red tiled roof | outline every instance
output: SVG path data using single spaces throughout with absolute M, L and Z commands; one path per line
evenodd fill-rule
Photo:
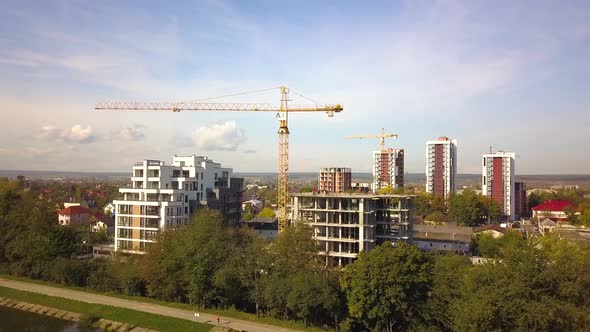
M 548 200 L 550 201 L 545 201 L 545 202 L 532 208 L 532 210 L 537 211 L 564 211 L 566 207 L 571 207 L 571 203 L 567 201 L 563 200 Z
M 89 212 L 89 210 L 88 209 L 81 206 L 70 206 L 70 207 L 63 209 L 58 212 L 58 214 L 63 215 L 82 214 L 88 214 Z

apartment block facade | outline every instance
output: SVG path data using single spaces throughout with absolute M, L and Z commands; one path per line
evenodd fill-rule
M 404 185 L 404 149 L 396 149 L 390 148 L 388 149 L 379 150 L 373 152 L 373 178 L 372 189 L 375 193 L 380 189 L 389 186 L 395 189 L 402 188 Z
M 504 219 L 511 220 L 515 220 L 515 204 L 516 200 L 515 191 L 515 163 L 516 153 L 500 152 L 485 154 L 482 157 L 482 195 L 490 197 L 501 206 L 501 213 Z
M 407 195 L 342 194 L 324 194 L 301 193 L 292 195 L 292 221 L 297 222 L 306 222 L 314 229 L 314 239 L 318 241 L 321 247 L 320 256 L 324 257 L 327 266 L 344 266 L 353 262 L 361 251 L 368 251 L 380 244 L 388 241 L 394 244 L 402 241 L 411 243 L 413 219 L 413 196 Z
M 527 211 L 527 199 L 526 184 L 523 182 L 515 182 L 515 218 L 522 218 L 526 217 Z
M 130 253 L 142 253 L 150 243 L 154 243 L 160 230 L 187 224 L 190 220 L 191 214 L 196 212 L 199 207 L 214 203 L 226 218 L 232 218 L 232 214 L 240 214 L 240 199 L 235 202 L 230 200 L 236 198 L 226 192 L 231 191 L 242 192 L 243 178 L 232 178 L 232 169 L 222 167 L 206 157 L 192 155 L 190 156 L 173 156 L 172 165 L 166 165 L 163 161 L 155 160 L 146 160 L 136 163 L 132 168 L 131 186 L 127 188 L 119 188 L 121 199 L 113 201 L 116 208 L 115 237 L 115 250 Z M 231 204 L 235 205 L 235 211 L 231 208 Z M 224 204 L 219 203 L 221 197 Z
M 334 193 L 338 193 L 345 192 L 351 190 L 351 168 L 332 167 L 327 168 L 321 168 L 319 173 L 318 184 L 318 192 Z
M 426 192 L 434 194 L 444 198 L 448 197 L 449 193 L 454 193 L 456 189 L 457 159 L 457 140 L 446 137 L 439 137 L 438 139 L 426 142 Z

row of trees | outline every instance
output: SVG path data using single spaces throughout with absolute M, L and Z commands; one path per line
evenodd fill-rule
M 424 193 L 419 193 L 415 199 L 416 215 L 427 220 L 437 222 L 445 222 L 454 221 L 461 226 L 477 226 L 492 221 L 496 221 L 501 211 L 500 205 L 489 197 L 478 194 L 471 190 L 464 190 L 463 192 L 449 196 L 446 200 L 440 196 Z
M 396 248 L 386 243 L 369 252 L 361 254 L 357 262 L 345 269 L 342 284 L 350 315 L 345 324 L 350 330 L 393 331 L 415 330 L 424 331 L 585 331 L 590 325 L 590 256 L 587 248 L 555 238 L 545 238 L 540 242 L 514 238 L 501 244 L 497 259 L 474 266 L 463 256 L 431 256 L 410 245 L 402 245 Z

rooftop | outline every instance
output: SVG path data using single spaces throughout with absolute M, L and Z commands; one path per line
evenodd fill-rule
M 81 214 L 87 214 L 90 212 L 89 209 L 85 208 L 81 206 L 70 206 L 70 207 L 63 209 L 58 212 L 58 214 L 62 215 Z
M 545 202 L 532 208 L 533 211 L 564 211 L 566 207 L 570 207 L 573 205 L 569 202 L 564 200 L 548 200 L 550 201 L 545 201 Z

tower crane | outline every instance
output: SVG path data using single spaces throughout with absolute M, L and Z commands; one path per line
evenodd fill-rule
M 258 92 L 279 89 L 281 93 L 280 105 L 278 108 L 270 104 L 262 103 L 204 103 L 200 100 L 185 102 L 104 102 L 98 103 L 95 107 L 96 110 L 144 111 L 170 111 L 174 112 L 189 111 L 225 111 L 248 112 L 275 112 L 279 123 L 278 136 L 279 134 L 279 153 L 278 184 L 277 188 L 278 196 L 278 211 L 279 231 L 283 230 L 288 224 L 287 208 L 289 199 L 288 186 L 289 142 L 288 115 L 293 112 L 325 112 L 329 117 L 333 117 L 335 113 L 341 112 L 343 108 L 341 104 L 323 105 L 318 105 L 306 107 L 289 107 L 289 88 L 283 86 L 279 86 L 281 87 L 255 91 L 251 92 Z M 208 98 L 206 100 L 232 96 L 236 95 L 227 95 L 227 96 Z M 294 91 L 292 91 L 301 96 L 304 96 Z
M 376 135 L 356 136 L 349 136 L 344 138 L 351 139 L 359 139 L 376 138 L 380 139 L 380 141 L 381 151 L 382 151 L 386 150 L 385 145 L 385 138 L 393 138 L 395 139 L 399 136 L 396 134 L 386 134 L 384 128 L 381 129 L 381 133 L 380 135 Z

